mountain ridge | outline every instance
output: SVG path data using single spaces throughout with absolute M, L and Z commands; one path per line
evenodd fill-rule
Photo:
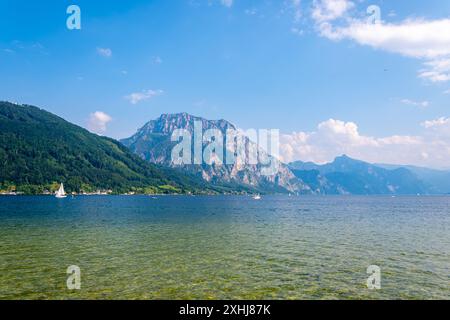
M 372 164 L 343 155 L 337 158 L 332 162 L 320 165 L 310 162 L 295 161 L 289 164 L 290 167 L 297 176 L 304 179 L 316 192 L 324 194 L 390 194 L 394 195 L 399 194 L 429 194 L 433 192 L 424 182 L 412 172 L 406 168 L 402 167 L 388 169 Z
M 233 180 L 237 183 L 263 187 L 270 192 L 279 191 L 310 194 L 359 194 L 364 195 L 374 194 L 387 195 L 434 194 L 447 193 L 442 186 L 438 187 L 423 180 L 421 176 L 404 166 L 389 169 L 378 165 L 350 158 L 346 154 L 335 158 L 333 162 L 327 164 L 319 165 L 312 162 L 295 162 L 285 165 L 281 163 L 280 170 L 281 174 L 272 179 L 264 182 L 255 178 L 254 167 L 249 173 L 238 175 L 233 167 L 220 170 L 216 168 L 205 166 L 191 166 L 189 171 L 201 176 L 205 180 L 211 182 L 229 181 Z M 170 134 L 177 129 L 185 129 L 192 133 L 193 121 L 202 121 L 203 130 L 214 128 L 223 131 L 229 128 L 236 129 L 234 125 L 225 120 L 208 120 L 185 113 L 165 114 L 154 120 L 149 121 L 130 138 L 121 140 L 121 142 L 142 158 L 150 162 L 173 167 L 170 160 L 171 150 L 176 144 L 169 142 Z
M 439 194 L 450 194 L 450 170 L 434 169 L 424 167 L 420 167 L 411 165 L 400 165 L 380 164 L 376 164 L 377 166 L 388 169 L 404 168 L 407 169 L 413 173 L 426 184 L 432 193 Z

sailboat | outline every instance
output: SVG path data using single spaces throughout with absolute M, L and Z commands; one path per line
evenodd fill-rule
M 252 197 L 254 198 L 252 199 L 257 200 L 261 200 L 261 196 L 259 194 Z
M 66 198 L 67 196 L 65 192 L 63 184 L 61 183 L 59 190 L 56 192 L 55 197 L 58 198 Z

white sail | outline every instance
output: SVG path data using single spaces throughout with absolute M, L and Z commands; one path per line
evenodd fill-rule
M 63 184 L 61 183 L 59 190 L 56 193 L 56 197 L 59 198 L 65 198 L 66 196 L 66 195 Z

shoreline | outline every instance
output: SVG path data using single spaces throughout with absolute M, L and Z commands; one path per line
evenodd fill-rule
M 322 198 L 329 197 L 376 197 L 393 198 L 391 199 L 400 198 L 437 197 L 449 197 L 450 194 L 431 194 L 415 195 L 411 194 L 397 195 L 373 194 L 364 195 L 356 194 L 345 195 L 343 194 L 301 194 L 297 195 L 281 194 L 263 194 L 262 197 L 275 197 L 275 196 L 291 198 L 301 197 L 305 198 L 306 197 Z M 66 198 L 85 197 L 219 197 L 223 196 L 228 197 L 232 196 L 241 197 L 251 197 L 257 194 L 131 194 L 77 194 L 73 195 L 67 195 Z M 0 194 L 0 198 L 15 197 L 55 197 L 55 195 L 51 194 Z

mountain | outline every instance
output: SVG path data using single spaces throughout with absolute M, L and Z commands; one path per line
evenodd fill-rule
M 406 165 L 395 165 L 381 164 L 377 164 L 377 166 L 387 169 L 392 170 L 400 168 L 403 168 L 408 170 L 415 174 L 419 179 L 423 181 L 431 193 L 438 194 L 450 194 L 450 171 L 432 169 L 414 166 Z
M 374 194 L 381 195 L 391 195 L 425 194 L 429 193 L 427 186 L 416 175 L 406 168 L 396 168 L 392 170 L 383 168 L 361 161 L 352 159 L 344 155 L 344 156 L 336 158 L 333 162 L 323 165 L 318 165 L 313 163 L 295 162 L 289 165 L 293 173 L 299 178 L 309 185 L 316 193 L 323 194 L 345 194 L 368 195 Z
M 45 190 L 54 191 L 62 181 L 69 192 L 90 192 L 98 190 L 110 190 L 115 193 L 135 192 L 140 193 L 189 193 L 296 192 L 306 194 L 429 194 L 450 193 L 450 172 L 407 166 L 374 165 L 344 156 L 336 158 L 331 164 L 319 165 L 313 163 L 295 162 L 287 166 L 279 162 L 260 149 L 247 137 L 241 136 L 247 150 L 256 148 L 259 156 L 266 157 L 279 166 L 274 175 L 262 175 L 264 165 L 259 164 L 197 165 L 176 165 L 172 163 L 172 151 L 177 142 L 172 142 L 171 137 L 175 130 L 182 128 L 193 135 L 195 122 L 200 122 L 203 128 L 202 133 L 209 129 L 216 129 L 225 134 L 227 130 L 236 130 L 232 124 L 224 120 L 212 121 L 186 114 L 163 115 L 158 119 L 149 122 L 133 136 L 120 142 L 93 134 L 50 113 L 33 106 L 0 102 L 0 188 L 0 192 L 13 190 L 29 194 L 41 193 Z M 204 141 L 201 147 L 202 151 L 210 145 Z
M 218 129 L 225 138 L 228 129 L 236 132 L 236 127 L 227 121 L 223 120 L 212 121 L 190 115 L 186 113 L 178 114 L 163 114 L 160 118 L 148 122 L 131 137 L 120 141 L 140 157 L 150 162 L 174 168 L 181 168 L 215 185 L 229 186 L 249 188 L 259 192 L 289 192 L 310 193 L 310 188 L 294 175 L 289 168 L 260 149 L 248 138 L 244 136 L 241 137 L 246 150 L 257 149 L 259 157 L 267 157 L 279 166 L 274 175 L 263 175 L 263 165 L 257 164 L 247 164 L 243 165 L 233 164 L 214 165 L 202 164 L 192 164 L 193 161 L 180 167 L 172 162 L 172 151 L 179 142 L 172 142 L 171 137 L 175 130 L 184 129 L 192 135 L 195 133 L 195 123 L 201 123 L 200 133 L 204 134 L 208 129 Z M 204 142 L 201 147 L 203 152 L 208 144 Z M 231 151 L 226 146 L 222 152 Z M 195 149 L 192 142 L 191 146 L 193 154 Z
M 45 190 L 54 190 L 59 182 L 64 182 L 67 191 L 72 192 L 104 190 L 112 190 L 113 192 L 172 193 L 197 192 L 212 191 L 212 187 L 195 177 L 182 174 L 173 170 L 152 165 L 140 159 L 117 141 L 93 134 L 50 113 L 33 106 L 12 104 L 7 102 L 0 102 L 0 191 L 15 190 L 29 194 L 41 193 Z

